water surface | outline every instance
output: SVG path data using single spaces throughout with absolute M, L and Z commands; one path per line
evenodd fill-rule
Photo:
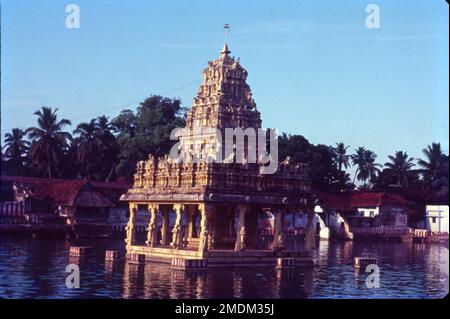
M 301 268 L 289 271 L 280 271 L 270 268 L 234 268 L 216 269 L 199 272 L 172 271 L 167 265 L 157 264 L 149 264 L 138 266 L 127 263 L 123 259 L 113 264 L 104 262 L 104 250 L 115 249 L 124 252 L 124 240 L 114 239 L 99 239 L 70 242 L 65 240 L 36 238 L 14 238 L 0 237 L 0 298 L 443 298 L 448 290 L 448 249 L 445 245 L 432 244 L 371 243 L 365 242 L 331 242 L 321 241 L 314 254 L 316 265 L 312 268 Z M 378 264 L 380 268 L 380 287 L 369 289 L 366 285 L 367 274 L 357 272 L 353 266 L 353 256 L 369 256 L 378 258 Z M 68 289 L 65 284 L 67 275 L 66 266 L 71 263 L 79 263 L 81 288 L 77 289 Z M 74 244 L 93 246 L 93 253 L 85 258 L 72 258 L 68 256 L 69 247 Z

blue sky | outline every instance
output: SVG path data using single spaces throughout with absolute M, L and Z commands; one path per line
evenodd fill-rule
M 44 105 L 60 108 L 59 115 L 73 121 L 72 130 L 78 123 L 103 114 L 113 117 L 123 108 L 135 109 L 139 101 L 152 94 L 161 94 L 182 99 L 184 106 L 189 107 L 201 81 L 201 72 L 210 60 L 217 58 L 223 43 L 223 24 L 230 23 L 229 45 L 233 55 L 241 58 L 241 63 L 249 72 L 248 82 L 251 87 L 265 127 L 275 127 L 279 130 L 303 135 L 312 142 L 331 145 L 342 140 L 353 148 L 364 146 L 376 152 L 380 163 L 397 150 L 404 150 L 414 157 L 421 157 L 421 149 L 432 142 L 439 141 L 448 154 L 449 57 L 448 6 L 443 0 L 403 1 L 297 1 L 107 1 L 103 0 L 43 1 L 1 0 L 1 25 L 2 29 L 1 58 L 2 77 L 1 90 L 1 135 L 15 127 L 26 128 L 36 123 L 32 113 Z M 381 29 L 367 29 L 365 6 L 374 2 L 380 7 Z M 67 29 L 65 8 L 70 2 L 80 6 L 80 29 Z

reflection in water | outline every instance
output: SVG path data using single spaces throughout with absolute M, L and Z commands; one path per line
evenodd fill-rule
M 276 270 L 272 268 L 236 268 L 210 269 L 206 271 L 185 271 L 173 270 L 165 264 L 149 263 L 142 265 L 132 264 L 122 259 L 114 262 L 104 262 L 104 250 L 118 250 L 124 255 L 123 240 L 98 240 L 79 242 L 75 244 L 93 246 L 93 253 L 81 258 L 68 256 L 69 246 L 75 243 L 62 240 L 0 238 L 0 297 L 9 298 L 204 298 L 439 298 L 444 296 L 448 290 L 448 248 L 438 244 L 413 244 L 319 241 L 314 256 L 316 265 L 312 268 L 298 268 L 294 270 Z M 368 256 L 377 258 L 380 269 L 380 289 L 368 289 L 365 284 L 368 273 L 355 271 L 352 260 L 356 256 Z M 80 266 L 80 289 L 68 289 L 65 285 L 66 274 L 65 269 L 70 262 Z
M 232 276 L 233 278 L 232 284 L 233 282 L 233 297 L 236 298 L 242 298 L 242 277 L 237 273 L 235 272 L 234 271 Z
M 310 269 L 285 269 L 281 270 L 276 270 L 276 276 L 274 293 L 273 298 L 308 298 L 311 293 L 312 281 L 313 277 L 312 275 L 313 271 Z
M 319 291 L 326 290 L 329 298 L 387 298 L 441 298 L 446 295 L 445 277 L 443 281 L 439 271 L 440 258 L 445 258 L 446 247 L 441 245 L 429 244 L 376 243 L 372 242 L 325 242 L 321 241 L 316 252 L 316 259 L 317 265 L 314 280 L 315 286 L 312 297 L 323 297 L 315 294 Z M 353 260 L 355 256 L 369 256 L 377 259 L 380 270 L 380 288 L 374 289 L 367 288 L 365 283 L 368 275 L 364 268 L 360 271 L 353 270 L 353 281 L 349 275 L 353 267 Z
M 119 271 L 118 270 L 118 265 L 117 261 L 105 260 L 105 276 L 108 276 L 109 279 L 111 277 L 111 273 Z
M 124 275 L 123 277 L 124 281 L 123 285 L 124 289 L 123 298 L 137 298 L 142 293 L 144 285 L 145 279 L 144 273 L 145 265 L 141 264 L 137 264 L 131 263 L 127 261 L 124 268 Z
M 69 256 L 69 264 L 75 264 L 82 267 L 86 262 L 87 258 L 87 257 L 82 255 L 80 256 Z

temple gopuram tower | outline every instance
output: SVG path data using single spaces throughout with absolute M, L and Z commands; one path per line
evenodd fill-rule
M 307 164 L 293 163 L 289 157 L 276 164 L 275 171 L 265 174 L 261 168 L 265 165 L 261 158 L 261 153 L 273 161 L 278 154 L 269 154 L 267 149 L 268 135 L 263 136 L 264 143 L 254 143 L 259 140 L 246 135 L 242 140 L 235 136 L 227 140 L 227 131 L 239 129 L 246 132 L 261 132 L 261 115 L 258 111 L 249 86 L 246 81 L 248 74 L 237 59 L 231 58 L 229 47 L 225 44 L 218 59 L 211 61 L 203 72 L 203 79 L 186 118 L 186 125 L 175 149 L 183 156 L 175 157 L 171 154 L 159 159 L 149 155 L 148 159 L 137 163 L 133 188 L 120 198 L 129 203 L 130 214 L 126 236 L 127 252 L 128 256 L 144 255 L 147 261 L 167 262 L 173 265 L 189 264 L 189 260 L 202 261 L 198 263 L 209 267 L 233 264 L 275 266 L 279 259 L 291 259 L 296 264 L 312 263 L 310 251 L 315 245 L 315 226 L 313 222 L 314 199 L 311 194 L 311 186 Z M 308 222 L 303 234 L 301 249 L 291 248 L 288 244 L 289 239 L 286 233 L 285 218 L 287 214 L 307 214 Z M 135 219 L 139 210 L 149 210 L 150 218 L 145 243 L 138 240 L 135 229 Z
M 222 128 L 229 128 L 240 127 L 245 128 L 252 127 L 256 129 L 261 127 L 261 121 L 260 114 L 256 109 L 256 105 L 253 99 L 250 88 L 246 81 L 248 73 L 240 64 L 239 61 L 234 59 L 229 56 L 230 52 L 227 45 L 225 44 L 218 59 L 208 63 L 208 67 L 203 72 L 203 80 L 198 91 L 197 95 L 194 99 L 192 107 L 188 112 L 186 124 L 188 128 L 192 128 L 202 126 L 206 126 Z

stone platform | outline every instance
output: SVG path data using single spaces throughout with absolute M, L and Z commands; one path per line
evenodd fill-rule
M 127 258 L 129 259 L 134 254 L 145 255 L 145 262 L 156 262 L 169 264 L 173 264 L 173 259 L 199 260 L 207 262 L 206 268 L 223 267 L 276 267 L 280 258 L 285 258 L 294 259 L 294 266 L 314 266 L 313 259 L 310 254 L 297 251 L 286 251 L 275 252 L 271 250 L 247 250 L 243 251 L 225 250 L 210 250 L 206 252 L 201 252 L 197 250 L 181 249 L 176 249 L 169 246 L 165 247 L 151 247 L 143 245 L 132 245 L 127 247 Z

